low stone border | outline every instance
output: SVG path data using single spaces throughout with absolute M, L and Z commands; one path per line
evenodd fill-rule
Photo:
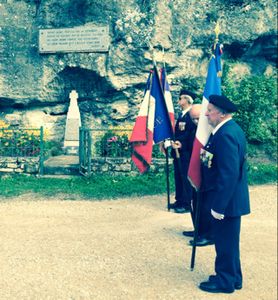
M 22 173 L 35 174 L 39 173 L 40 160 L 39 157 L 0 157 L 0 172 L 7 173 Z
M 99 173 L 99 174 L 120 175 L 136 176 L 140 173 L 130 158 L 125 158 L 97 157 L 92 159 L 91 170 L 92 174 Z M 0 157 L 0 173 L 18 173 L 35 174 L 39 174 L 40 168 L 40 162 L 39 157 Z M 163 157 L 162 159 L 153 159 L 150 169 L 150 173 L 161 173 L 165 172 L 166 165 L 166 161 Z M 172 159 L 169 159 L 169 166 L 172 167 Z M 56 166 L 56 168 L 58 167 L 62 168 L 63 166 Z M 65 174 L 69 174 L 66 171 L 65 169 Z M 67 166 L 63 168 L 67 169 Z
M 107 173 L 111 175 L 122 175 L 137 176 L 139 173 L 131 158 L 105 158 L 99 157 L 97 158 L 93 158 L 92 161 L 91 170 L 93 174 L 96 173 Z M 166 164 L 166 160 L 162 158 L 163 159 L 153 159 L 152 162 L 150 169 L 150 172 L 155 173 L 163 173 L 165 170 Z M 172 159 L 169 159 L 169 165 L 172 165 Z

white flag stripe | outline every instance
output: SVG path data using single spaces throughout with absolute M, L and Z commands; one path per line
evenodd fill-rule
M 165 96 L 166 105 L 169 113 L 173 113 L 174 111 L 173 103 L 172 102 L 172 98 L 171 94 L 169 90 L 165 90 L 164 96 Z
M 150 90 L 147 90 L 145 94 L 144 98 L 139 111 L 138 116 L 147 116 L 148 114 L 149 101 L 150 95 Z
M 150 98 L 149 108 L 148 117 L 148 128 L 152 133 L 154 129 L 155 110 L 155 99 L 152 95 Z
M 208 120 L 206 116 L 205 115 L 209 101 L 204 97 L 203 96 L 202 106 L 199 121 L 196 134 L 196 137 L 202 145 L 204 145 L 206 144 L 211 132 L 212 132 L 212 127 L 208 124 Z

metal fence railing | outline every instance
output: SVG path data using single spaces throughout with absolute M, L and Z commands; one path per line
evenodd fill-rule
M 132 130 L 128 129 L 113 129 L 109 130 L 105 129 L 92 129 L 90 131 L 91 139 L 91 143 L 92 157 L 130 157 L 132 150 L 132 148 L 129 142 L 129 138 L 131 134 Z
M 90 177 L 91 173 L 91 139 L 90 130 L 87 129 L 83 127 L 80 127 L 79 130 L 79 171 L 82 175 Z
M 43 168 L 44 139 L 43 134 L 43 127 L 33 129 L 29 128 L 14 129 L 8 128 L 0 128 L 0 156 L 13 157 L 39 157 L 40 161 L 40 170 L 44 169 Z
M 132 148 L 129 142 L 129 138 L 132 131 L 129 129 L 87 129 L 81 126 L 79 137 L 80 137 L 79 156 L 79 164 L 80 173 L 86 176 L 91 176 L 91 159 L 99 157 L 109 158 L 118 157 L 130 157 L 132 152 Z
M 79 163 L 80 161 L 80 173 L 86 176 L 90 176 L 92 159 L 99 158 L 130 158 L 132 154 L 133 148 L 129 141 L 132 131 L 131 129 L 89 129 L 82 127 L 80 129 Z M 164 158 L 164 156 L 160 150 L 157 143 L 153 148 L 152 154 L 153 158 Z
M 90 129 L 91 143 L 92 157 L 130 157 L 132 153 L 133 148 L 129 141 L 132 131 L 131 129 L 113 129 L 109 130 L 105 129 Z M 158 145 L 153 145 L 153 157 L 158 158 L 164 157 L 160 150 Z

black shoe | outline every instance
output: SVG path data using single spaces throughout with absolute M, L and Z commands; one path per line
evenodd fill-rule
M 235 283 L 234 286 L 235 289 L 238 290 L 242 289 L 242 283 Z M 216 280 L 216 275 L 210 275 L 208 280 L 211 282 L 215 282 Z
M 202 247 L 203 246 L 213 245 L 214 243 L 214 241 L 209 239 L 203 238 L 198 238 L 196 242 L 196 246 Z M 192 247 L 193 246 L 194 240 L 190 240 L 189 243 Z
M 181 213 L 179 214 L 185 213 L 189 213 L 190 211 L 191 210 L 183 207 L 177 207 L 175 208 L 174 209 L 175 214 L 176 213 Z
M 235 282 L 234 287 L 236 290 L 241 290 L 242 288 L 242 284 L 240 283 L 236 283 Z
M 170 209 L 174 209 L 180 206 L 179 202 L 178 204 L 177 202 L 176 200 L 176 202 L 169 204 L 169 207 Z
M 194 237 L 194 231 L 183 231 L 182 234 L 187 237 Z
M 205 281 L 207 282 L 202 282 L 199 286 L 200 289 L 207 292 L 214 293 L 233 293 L 234 291 L 234 289 L 230 289 L 226 288 L 226 289 L 221 287 L 217 284 L 213 282 L 209 281 Z

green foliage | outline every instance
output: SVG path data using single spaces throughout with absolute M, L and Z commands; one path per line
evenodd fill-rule
M 128 134 L 121 131 L 109 130 L 102 135 L 101 135 L 96 138 L 94 155 L 104 157 L 130 157 L 132 152 L 132 147 L 129 141 Z M 164 157 L 162 153 L 159 148 L 159 145 L 153 145 L 153 158 L 160 158 Z
M 249 183 L 252 184 L 259 184 L 274 183 L 274 185 L 277 181 L 277 166 L 273 164 L 249 164 L 248 169 L 248 175 Z
M 153 144 L 153 148 L 152 157 L 155 158 L 165 158 L 165 157 L 162 151 L 160 150 L 159 145 L 160 144 L 155 144 L 154 146 Z
M 113 131 L 114 130 L 110 130 L 106 132 L 96 141 L 95 145 L 96 151 L 96 155 L 103 157 L 129 157 L 131 154 L 131 149 L 129 141 L 128 136 L 127 134 L 118 134 Z
M 56 141 L 44 141 L 44 156 L 46 157 L 62 155 L 64 152 L 62 148 L 61 143 Z
M 149 173 L 143 175 L 134 177 L 120 176 L 115 177 L 107 175 L 94 175 L 90 178 L 81 177 L 77 177 L 69 179 L 43 178 L 39 178 L 32 176 L 20 175 L 6 176 L 0 177 L 0 196 L 16 196 L 25 193 L 35 192 L 45 196 L 55 196 L 60 193 L 61 194 L 70 195 L 70 199 L 112 199 L 126 197 L 162 194 L 166 192 L 166 181 L 165 174 L 155 174 Z M 174 177 L 171 173 L 171 190 L 174 191 Z
M 39 156 L 41 151 L 40 134 L 40 129 L 12 129 L 7 127 L 5 128 L 0 128 L 0 155 L 13 157 L 18 156 Z M 44 154 L 46 157 L 51 156 L 55 156 L 59 155 L 63 153 L 60 143 L 53 141 L 44 141 Z
M 277 82 L 275 77 L 257 76 L 249 75 L 238 82 L 233 79 L 226 77 L 223 81 L 223 90 L 224 94 L 233 100 L 238 105 L 239 109 L 238 113 L 235 114 L 235 118 L 245 132 L 249 144 L 260 146 L 269 157 L 273 159 L 277 159 L 277 98 Z

